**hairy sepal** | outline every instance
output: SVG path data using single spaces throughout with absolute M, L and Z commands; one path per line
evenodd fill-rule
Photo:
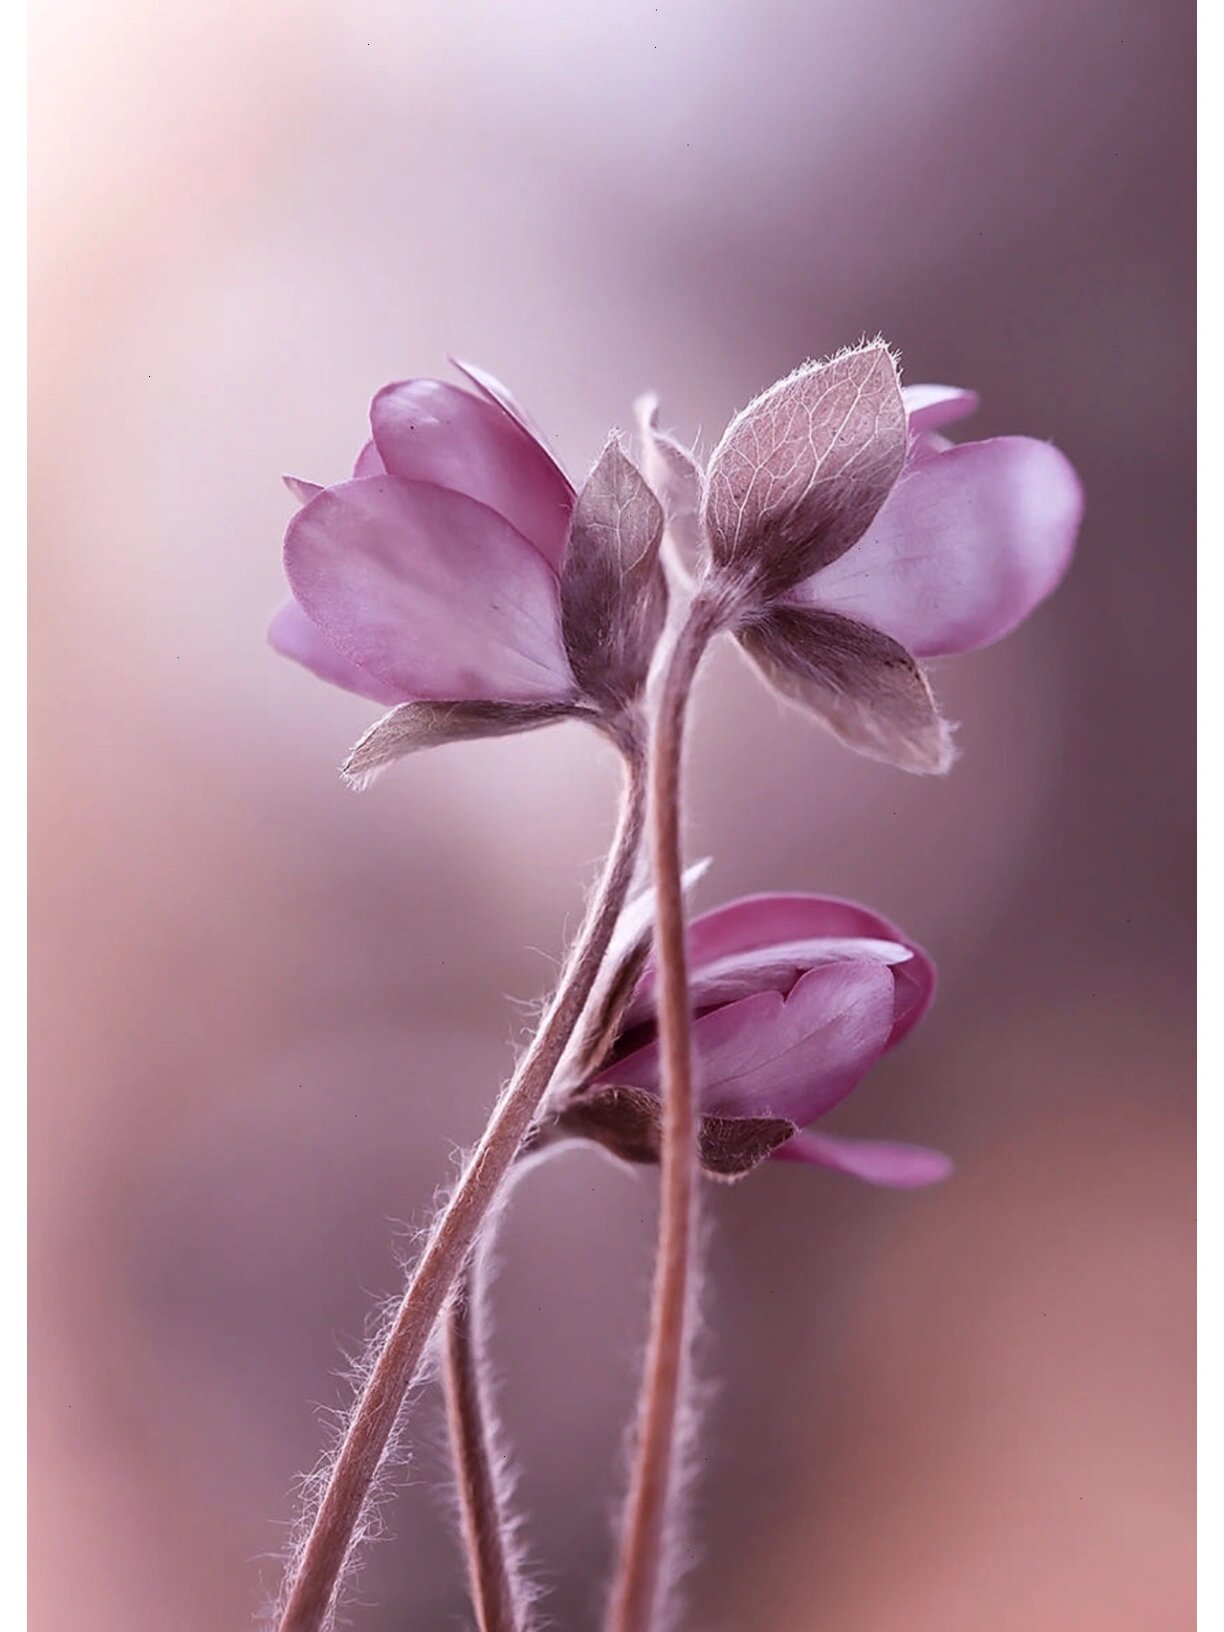
M 398 705 L 373 724 L 356 743 L 340 769 L 344 782 L 357 789 L 364 789 L 393 762 L 423 750 L 452 743 L 511 735 L 540 728 L 582 714 L 573 702 L 519 702 L 480 700 L 476 701 L 419 701 Z
M 574 506 L 561 577 L 562 631 L 569 663 L 584 694 L 598 706 L 613 712 L 623 708 L 640 696 L 667 614 L 667 585 L 659 555 L 664 516 L 656 497 L 613 435 L 579 491 Z
M 875 341 L 804 366 L 766 390 L 733 419 L 710 459 L 703 516 L 713 562 L 739 586 L 743 598 L 761 605 L 779 597 L 846 552 L 865 533 L 903 470 L 908 442 L 907 420 L 895 358 L 883 341 Z

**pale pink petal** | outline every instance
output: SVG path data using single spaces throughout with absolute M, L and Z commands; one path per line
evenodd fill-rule
M 342 688 L 381 703 L 397 703 L 404 700 L 403 693 L 341 655 L 295 601 L 290 600 L 277 611 L 271 619 L 267 633 L 268 644 L 280 654 L 300 664 L 319 677 Z
M 353 468 L 353 478 L 359 478 L 387 474 L 387 468 L 374 441 L 370 439 L 363 446 L 358 455 Z
M 376 395 L 370 409 L 374 440 L 389 473 L 406 479 L 431 483 L 478 500 L 504 516 L 558 571 L 563 560 L 573 495 L 541 448 L 494 405 L 453 385 L 427 378 L 389 385 Z
M 751 1117 L 776 1116 L 801 1124 L 815 1120 L 848 1095 L 886 1047 L 893 1022 L 893 977 L 888 967 L 878 963 L 838 963 L 815 968 L 800 979 L 786 998 L 776 992 L 761 993 L 707 1013 L 694 1022 L 692 1034 L 701 1109 L 708 1114 Z M 660 1082 L 659 1045 L 657 1039 L 609 1067 L 602 1080 L 657 1090 Z
M 976 392 L 968 389 L 932 384 L 917 384 L 902 387 L 902 396 L 908 417 L 909 429 L 912 435 L 935 431 L 972 415 L 978 408 L 980 400 Z
M 901 1189 L 919 1188 L 939 1182 L 951 1175 L 954 1165 L 947 1155 L 929 1148 L 901 1143 L 864 1140 L 807 1131 L 802 1132 L 773 1151 L 773 1159 L 800 1162 L 835 1170 L 876 1185 Z
M 490 372 L 475 364 L 451 356 L 447 359 L 490 402 L 497 406 L 533 440 L 554 466 L 562 481 L 569 487 L 569 479 L 548 446 L 547 438 L 537 423 L 503 382 Z
M 688 940 L 691 975 L 696 980 L 704 967 L 785 942 L 803 940 L 863 938 L 902 945 L 910 950 L 912 958 L 893 967 L 896 990 L 894 1022 L 888 1046 L 894 1046 L 921 1020 L 934 998 L 937 981 L 935 964 L 923 948 L 889 920 L 856 903 L 842 899 L 797 893 L 748 896 L 696 918 L 689 927 Z
M 339 651 L 407 699 L 532 701 L 572 697 L 575 685 L 562 647 L 557 578 L 539 553 L 499 514 L 465 495 L 384 475 L 350 482 L 325 490 L 291 519 L 285 542 L 285 567 L 295 598 Z
M 1081 484 L 1066 456 L 1049 444 L 1023 437 L 1006 437 L 952 447 L 939 455 L 911 462 L 864 537 L 851 550 L 800 586 L 795 599 L 877 628 L 920 657 L 949 654 L 985 646 L 1010 632 L 1058 585 L 1071 559 L 1083 507 Z
M 299 504 L 305 504 L 323 490 L 322 485 L 290 475 L 284 475 L 281 480 L 289 493 L 296 499 Z

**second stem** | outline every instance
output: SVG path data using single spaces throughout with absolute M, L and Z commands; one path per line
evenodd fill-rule
M 663 1101 L 660 1220 L 649 1338 L 638 1411 L 636 1449 L 608 1623 L 609 1632 L 649 1632 L 667 1586 L 667 1550 L 670 1510 L 675 1497 L 677 1444 L 688 1360 L 688 1337 L 697 1175 L 697 1117 L 691 1048 L 681 850 L 681 791 L 684 724 L 691 687 L 703 653 L 718 624 L 717 608 L 698 594 L 673 645 L 661 685 L 650 748 L 649 814 L 657 908 L 655 954 L 658 972 L 658 1021 L 662 1060 Z

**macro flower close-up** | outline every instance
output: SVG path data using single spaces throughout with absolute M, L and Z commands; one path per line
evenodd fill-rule
M 338 4 L 56 0 L 29 13 L 29 454 L 29 766 L 29 1587 L 32 1632 L 758 1632 L 1189 1632 L 1195 1621 L 1194 765 L 1194 366 L 1195 19 L 1180 0 L 1069 7 L 1052 0 L 761 0 Z

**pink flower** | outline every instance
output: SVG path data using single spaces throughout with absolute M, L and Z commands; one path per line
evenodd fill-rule
M 374 397 L 370 415 L 372 435 L 357 458 L 352 479 L 324 489 L 292 478 L 286 484 L 303 503 L 287 530 L 283 559 L 293 598 L 272 618 L 271 646 L 333 684 L 396 707 L 361 740 L 345 769 L 360 781 L 397 756 L 432 743 L 523 730 L 575 714 L 611 715 L 636 692 L 665 613 L 665 587 L 656 555 L 663 521 L 657 503 L 614 439 L 578 495 L 519 405 L 495 378 L 469 365 L 460 365 L 476 392 L 432 378 L 390 384 Z M 619 603 L 599 574 L 626 575 L 616 550 L 626 553 L 637 575 L 630 633 L 618 621 Z M 566 548 L 576 529 L 582 531 L 583 551 Z
M 764 393 L 733 419 L 710 459 L 708 477 L 679 443 L 657 431 L 652 401 L 643 404 L 647 474 L 664 504 L 670 532 L 691 548 L 698 522 L 711 582 L 724 588 L 735 611 L 730 623 L 747 654 L 779 693 L 812 712 L 849 745 L 912 770 L 945 771 L 953 759 L 951 739 L 918 660 L 974 650 L 1008 634 L 1057 587 L 1071 559 L 1083 509 L 1082 488 L 1066 456 L 1045 442 L 1012 435 L 954 446 L 942 432 L 977 408 L 974 392 L 945 386 L 900 387 L 892 354 L 878 341 L 801 369 Z
M 854 903 L 810 895 L 765 895 L 740 900 L 696 919 L 689 928 L 692 1037 L 702 1111 L 701 1154 L 706 1170 L 723 1177 L 739 1176 L 768 1156 L 830 1168 L 882 1185 L 908 1187 L 936 1182 L 951 1170 L 947 1157 L 923 1147 L 846 1138 L 809 1129 L 851 1093 L 878 1059 L 904 1039 L 922 1017 L 935 994 L 936 970 L 926 953 L 888 921 Z M 629 1161 L 657 1161 L 661 1070 L 654 1004 L 654 976 L 640 936 L 620 956 L 622 975 L 608 982 L 608 991 L 630 992 L 602 1014 L 591 1033 L 606 1040 L 576 1063 L 579 1078 L 562 1098 L 559 1131 L 593 1137 Z

